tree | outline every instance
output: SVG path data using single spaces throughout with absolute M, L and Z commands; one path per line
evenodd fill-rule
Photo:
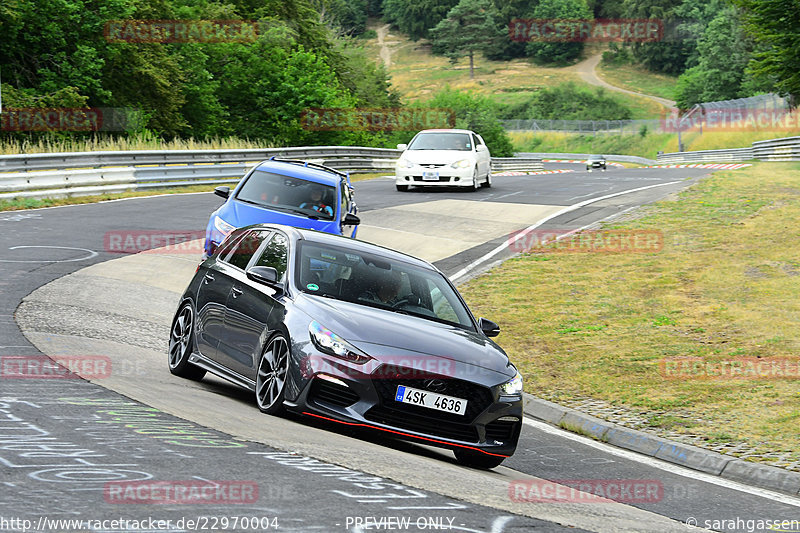
M 504 38 L 504 33 L 498 31 L 497 22 L 497 12 L 490 0 L 462 0 L 449 11 L 446 18 L 437 24 L 430 32 L 434 53 L 439 53 L 447 56 L 454 62 L 460 57 L 465 55 L 469 57 L 470 65 L 470 78 L 474 78 L 474 52 L 482 51 L 499 39 Z
M 745 28 L 761 47 L 754 53 L 747 72 L 758 80 L 771 82 L 779 93 L 791 96 L 796 103 L 800 97 L 800 69 L 798 69 L 798 51 L 800 51 L 800 11 L 796 0 L 733 0 L 735 4 L 745 9 Z
M 415 103 L 416 107 L 424 106 L 429 108 L 448 109 L 452 110 L 456 118 L 455 127 L 474 131 L 482 136 L 492 155 L 496 157 L 504 157 L 513 156 L 513 148 L 507 133 L 498 119 L 496 106 L 492 100 L 485 96 L 452 90 L 449 87 L 437 93 L 431 100 Z
M 751 57 L 752 44 L 743 34 L 736 8 L 728 7 L 719 13 L 708 25 L 698 43 L 699 58 L 697 64 L 683 73 L 679 78 L 676 94 L 676 101 L 679 108 L 687 109 L 696 103 L 737 98 L 747 96 L 748 89 L 743 86 L 745 79 L 745 69 Z
M 429 30 L 437 25 L 458 2 L 458 0 L 384 0 L 383 7 L 384 15 L 387 21 L 393 24 L 401 31 L 415 41 L 429 36 Z
M 565 64 L 578 58 L 583 50 L 584 42 L 551 42 L 533 41 L 528 43 L 526 50 L 529 56 L 542 63 L 550 63 Z M 562 19 L 577 19 L 584 20 L 594 18 L 584 0 L 542 0 L 535 9 L 532 18 L 549 20 L 554 21 Z

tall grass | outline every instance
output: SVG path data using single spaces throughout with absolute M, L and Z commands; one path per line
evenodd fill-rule
M 272 147 L 268 144 L 234 137 L 202 139 L 191 138 L 166 140 L 144 134 L 137 134 L 128 136 L 116 136 L 96 135 L 88 137 L 64 137 L 56 136 L 48 137 L 44 136 L 28 139 L 0 139 L 0 155 L 68 152 L 116 151 L 137 150 L 183 150 L 263 148 Z

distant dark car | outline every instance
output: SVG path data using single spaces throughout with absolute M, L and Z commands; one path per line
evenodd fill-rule
M 226 199 L 225 203 L 212 213 L 207 226 L 203 257 L 208 257 L 231 231 L 237 228 L 259 223 L 271 223 L 288 225 L 355 237 L 359 221 L 351 183 L 348 174 L 319 164 L 299 160 L 277 159 L 273 158 L 258 164 L 249 170 L 233 191 L 226 186 L 217 187 L 214 193 Z
M 592 169 L 599 168 L 605 171 L 607 167 L 606 158 L 602 155 L 591 155 L 586 162 L 586 166 L 587 170 L 591 171 Z
M 451 449 L 462 464 L 484 468 L 497 466 L 516 449 L 522 422 L 522 377 L 503 350 L 489 338 L 500 333 L 497 324 L 483 318 L 476 320 L 451 282 L 430 263 L 378 246 L 340 236 L 285 226 L 261 224 L 234 230 L 212 255 L 202 263 L 181 300 L 173 321 L 169 344 L 169 370 L 175 375 L 200 380 L 207 371 L 255 392 L 256 404 L 265 413 L 276 414 L 285 409 L 312 417 L 385 431 L 396 437 Z

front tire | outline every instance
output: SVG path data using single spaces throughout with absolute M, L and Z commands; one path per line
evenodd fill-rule
M 400 192 L 404 192 L 408 191 L 409 187 L 408 185 L 402 185 L 396 184 L 396 190 Z
M 457 448 L 453 450 L 456 459 L 461 465 L 473 468 L 482 469 L 491 469 L 500 465 L 506 458 L 498 456 L 461 448 Z
M 256 400 L 258 407 L 262 412 L 272 415 L 277 415 L 284 411 L 283 405 L 285 389 L 285 384 L 288 372 L 289 352 L 289 345 L 285 337 L 279 333 L 271 338 L 259 360 L 256 382 Z
M 194 311 L 191 302 L 186 301 L 180 308 L 173 322 L 171 329 L 168 354 L 168 362 L 170 373 L 190 380 L 200 380 L 205 376 L 206 370 L 198 367 L 189 362 L 194 345 Z

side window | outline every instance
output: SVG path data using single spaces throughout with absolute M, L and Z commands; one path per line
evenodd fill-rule
M 476 135 L 473 134 L 472 137 L 473 137 L 473 141 L 476 147 L 483 144 L 483 143 L 480 138 Z
M 457 314 L 448 300 L 447 300 L 438 287 L 429 280 L 427 282 L 434 313 L 438 318 L 450 321 L 455 323 L 459 323 Z
M 257 262 L 255 266 L 274 267 L 278 273 L 280 279 L 283 276 L 287 268 L 288 253 L 287 255 L 287 240 L 285 236 L 276 232 L 272 238 L 265 247 L 263 252 Z
M 242 235 L 244 231 L 242 230 L 235 230 L 224 239 L 217 249 L 216 254 L 219 260 L 223 260 L 230 251 L 236 244 Z
M 224 260 L 230 264 L 243 270 L 245 270 L 251 259 L 262 243 L 269 235 L 272 231 L 259 230 L 248 232 L 239 242 L 237 246 L 232 251 Z

